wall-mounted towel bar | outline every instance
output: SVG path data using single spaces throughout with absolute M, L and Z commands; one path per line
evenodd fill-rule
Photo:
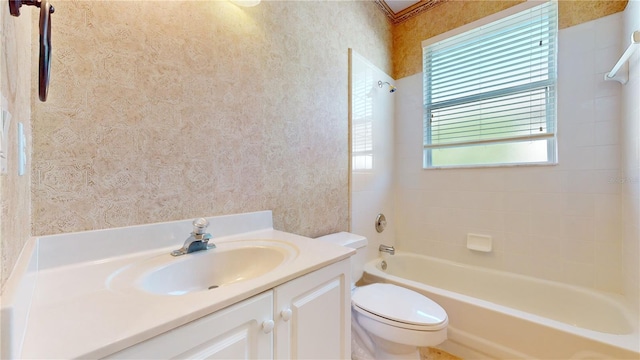
M 50 75 L 51 47 L 51 15 L 55 10 L 53 6 L 49 4 L 48 0 L 8 0 L 11 15 L 18 17 L 20 14 L 20 7 L 23 5 L 35 6 L 40 8 L 39 26 L 40 34 L 39 71 L 39 99 L 44 102 L 47 98 Z
M 628 80 L 628 69 L 625 69 L 618 74 L 618 73 L 621 68 L 628 60 L 632 55 L 637 48 L 640 47 L 640 30 L 634 31 L 631 35 L 631 43 L 627 49 L 609 73 L 605 74 L 604 80 L 614 80 L 619 82 L 622 84 L 626 84 Z

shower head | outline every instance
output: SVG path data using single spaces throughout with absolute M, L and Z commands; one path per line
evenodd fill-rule
M 380 89 L 381 88 L 383 87 L 383 84 L 387 84 L 389 87 L 389 91 L 390 93 L 394 93 L 397 89 L 396 87 L 388 82 L 386 82 L 378 81 L 378 85 Z

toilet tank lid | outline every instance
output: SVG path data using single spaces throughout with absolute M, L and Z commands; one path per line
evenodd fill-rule
M 368 242 L 366 237 L 359 235 L 347 232 L 339 232 L 315 238 L 318 240 L 325 241 L 332 243 L 350 248 L 357 249 L 366 246 Z

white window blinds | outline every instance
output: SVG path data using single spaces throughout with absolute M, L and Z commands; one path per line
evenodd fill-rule
M 426 167 L 437 166 L 532 162 L 555 162 L 555 131 L 557 4 L 553 2 L 548 2 L 465 32 L 425 46 L 423 50 L 425 91 L 424 147 Z M 499 146 L 477 159 L 477 150 L 461 151 L 461 147 L 526 142 L 543 141 L 545 146 L 535 146 L 527 150 Z M 526 156 L 512 156 L 497 153 L 504 152 L 520 153 L 532 150 L 540 153 Z M 442 149 L 452 149 L 447 156 L 446 151 L 434 152 Z
M 369 67 L 365 65 L 359 66 L 354 65 L 352 79 L 352 170 L 369 170 L 373 169 L 373 99 L 370 93 L 374 85 L 373 70 Z

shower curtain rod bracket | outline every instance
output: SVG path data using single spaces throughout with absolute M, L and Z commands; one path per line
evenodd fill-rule
M 39 54 L 39 99 L 44 102 L 47 99 L 50 75 L 51 61 L 51 15 L 56 10 L 49 2 L 49 0 L 8 0 L 11 16 L 20 17 L 20 9 L 22 5 L 34 6 L 39 8 L 39 41 L 40 45 Z
M 629 79 L 628 72 L 629 70 L 628 65 L 626 62 L 621 65 L 620 65 L 618 69 L 613 76 L 610 76 L 611 72 L 605 74 L 604 76 L 604 80 L 609 81 L 616 81 L 625 86 Z
M 16 17 L 20 16 L 20 9 L 22 5 L 33 6 L 40 8 L 42 4 L 42 1 L 38 0 L 8 0 L 9 4 L 10 12 L 11 15 Z M 55 10 L 53 6 L 50 6 L 49 11 L 49 13 L 54 13 Z
M 627 62 L 637 48 L 640 47 L 640 30 L 636 30 L 631 35 L 631 43 L 618 61 L 614 66 L 611 71 L 604 75 L 604 80 L 614 80 L 619 82 L 624 85 L 628 82 L 628 75 L 629 71 Z

